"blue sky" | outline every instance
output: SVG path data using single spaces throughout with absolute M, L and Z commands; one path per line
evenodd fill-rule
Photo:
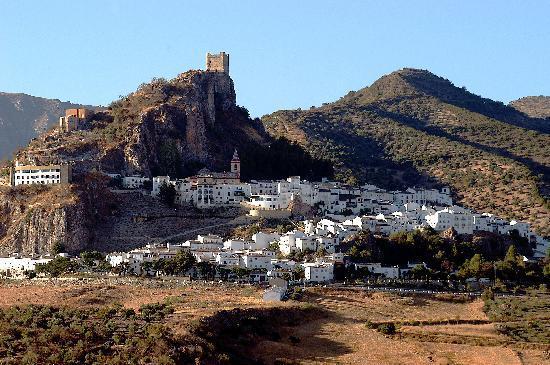
M 203 68 L 205 53 L 223 51 L 230 53 L 230 67 L 237 91 L 238 103 L 248 108 L 255 117 L 280 109 L 304 108 L 335 100 L 349 91 L 367 86 L 383 75 L 404 67 L 414 67 L 427 69 L 481 95 L 506 102 L 526 95 L 550 95 L 550 1 L 473 0 L 395 1 L 323 1 L 319 0 L 259 1 L 246 0 L 208 1 L 133 1 L 127 0 L 81 1 L 3 0 L 0 9 L 0 91 L 16 92 L 83 103 L 105 105 L 154 77 L 170 78 L 189 69 Z

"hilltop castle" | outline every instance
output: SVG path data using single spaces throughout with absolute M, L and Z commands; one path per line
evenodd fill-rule
M 221 72 L 229 74 L 229 55 L 224 52 L 220 52 L 219 54 L 213 54 L 207 53 L 206 58 L 206 71 L 215 72 Z

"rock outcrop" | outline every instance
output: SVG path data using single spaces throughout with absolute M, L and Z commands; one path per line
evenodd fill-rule
M 0 189 L 0 254 L 9 254 L 17 252 L 27 255 L 51 253 L 56 245 L 63 248 L 66 252 L 76 253 L 92 247 L 94 235 L 94 226 L 102 219 L 108 216 L 110 210 L 114 208 L 114 203 L 101 177 L 91 175 L 86 178 L 82 185 L 63 186 L 59 185 L 45 186 L 39 185 Z
M 8 189 L 0 195 L 0 251 L 6 253 L 18 251 L 28 254 L 49 252 L 54 244 L 61 243 L 70 253 L 88 249 L 109 249 L 122 242 L 128 248 L 127 236 L 133 236 L 124 231 L 124 224 L 106 224 L 108 233 L 98 231 L 98 223 L 104 223 L 106 219 L 123 220 L 133 212 L 111 215 L 113 199 L 102 185 L 90 180 L 90 171 L 97 171 L 130 175 L 183 177 L 192 175 L 205 166 L 217 172 L 227 170 L 235 148 L 239 150 L 243 164 L 241 178 L 281 178 L 298 174 L 310 179 L 332 176 L 332 167 L 326 162 L 314 159 L 300 147 L 282 139 L 274 139 L 267 134 L 259 120 L 251 120 L 247 110 L 236 105 L 236 97 L 233 82 L 227 73 L 192 70 L 181 74 L 172 80 L 156 79 L 142 85 L 134 92 L 112 103 L 108 110 L 96 114 L 82 123 L 79 130 L 63 132 L 56 128 L 36 138 L 16 156 L 18 162 L 39 165 L 64 162 L 73 163 L 73 184 L 70 188 L 58 186 L 49 188 L 30 186 Z M 162 220 L 146 223 L 157 226 L 149 231 L 156 232 L 162 230 Z
M 249 118 L 246 110 L 237 106 L 233 80 L 225 73 L 193 70 L 183 73 L 171 80 L 155 79 L 151 82 L 140 86 L 137 91 L 113 103 L 107 112 L 98 114 L 78 131 L 66 134 L 56 130 L 41 136 L 32 142 L 29 147 L 18 154 L 17 159 L 22 162 L 46 164 L 67 161 L 79 161 L 83 172 L 97 167 L 108 172 L 145 175 L 168 174 L 175 176 L 192 173 L 190 166 L 206 166 L 212 168 L 224 168 L 234 148 L 251 143 L 264 144 L 269 139 L 258 123 L 254 124 Z

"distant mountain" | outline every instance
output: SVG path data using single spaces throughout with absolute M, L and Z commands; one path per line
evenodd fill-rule
M 274 137 L 284 135 L 301 144 L 314 155 L 329 158 L 335 165 L 338 178 L 352 182 L 363 181 L 391 188 L 398 188 L 414 185 L 436 186 L 444 184 L 450 186 L 461 203 L 482 212 L 491 212 L 507 218 L 529 221 L 542 233 L 550 235 L 550 204 L 548 199 L 550 190 L 550 124 L 544 119 L 532 118 L 510 106 L 478 96 L 455 86 L 449 81 L 425 70 L 403 69 L 382 77 L 369 87 L 349 93 L 338 101 L 308 110 L 279 111 L 261 118 L 266 128 Z
M 59 100 L 36 97 L 20 93 L 6 93 L 0 92 L 0 160 L 11 158 L 14 151 L 21 147 L 26 146 L 30 140 L 57 123 L 59 117 L 63 114 L 65 109 L 82 106 L 68 102 L 63 102 Z
M 536 118 L 550 118 L 550 96 L 527 96 L 511 102 L 509 105 L 531 117 Z M 547 123 L 550 123 L 548 120 Z

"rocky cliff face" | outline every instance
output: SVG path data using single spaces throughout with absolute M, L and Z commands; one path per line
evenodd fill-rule
M 110 214 L 112 198 L 101 185 L 89 181 L 90 171 L 96 170 L 127 175 L 135 174 L 149 176 L 168 175 L 172 177 L 190 176 L 204 166 L 219 171 L 228 170 L 231 157 L 235 148 L 239 150 L 242 163 L 241 177 L 246 178 L 281 178 L 293 175 L 301 175 L 309 179 L 319 179 L 325 176 L 332 176 L 332 168 L 327 163 L 313 159 L 301 148 L 281 139 L 275 140 L 266 133 L 260 121 L 250 119 L 247 110 L 237 105 L 233 82 L 228 74 L 203 71 L 188 71 L 171 80 L 157 79 L 142 85 L 134 92 L 111 104 L 108 110 L 98 113 L 84 123 L 79 131 L 64 132 L 54 129 L 32 140 L 28 147 L 17 153 L 17 162 L 41 165 L 63 162 L 73 162 L 73 186 L 42 188 L 30 186 L 7 189 L 0 198 L 0 252 L 48 252 L 56 242 L 62 243 L 71 253 L 90 248 L 101 250 L 116 246 L 122 235 L 101 235 L 96 227 L 103 219 L 120 219 L 133 213 L 128 211 L 114 216 Z M 162 231 L 162 221 L 146 223 L 159 226 L 151 231 Z
M 68 252 L 75 253 L 90 248 L 93 243 L 94 233 L 93 226 L 103 217 L 107 216 L 113 202 L 100 178 L 87 177 L 81 186 L 28 186 L 13 188 L 0 188 L 0 254 L 10 254 L 14 252 L 19 252 L 26 255 L 51 253 L 54 247 L 59 244 Z
M 0 160 L 10 158 L 13 152 L 18 148 L 26 145 L 31 139 L 44 132 L 57 123 L 59 117 L 63 114 L 65 109 L 79 107 L 80 105 L 53 99 L 41 98 L 19 93 L 6 93 L 0 92 Z
M 193 167 L 199 165 L 219 169 L 225 168 L 234 148 L 251 143 L 266 143 L 267 134 L 249 119 L 246 110 L 237 106 L 233 82 L 228 74 L 202 71 L 188 71 L 171 80 L 155 79 L 150 83 L 142 84 L 137 91 L 113 103 L 107 112 L 99 114 L 85 124 L 82 130 L 69 133 L 62 133 L 56 130 L 39 137 L 17 156 L 19 161 L 33 163 L 45 163 L 65 161 L 79 161 L 82 170 L 97 168 L 110 172 L 148 175 L 168 174 L 175 176 L 193 173 Z

